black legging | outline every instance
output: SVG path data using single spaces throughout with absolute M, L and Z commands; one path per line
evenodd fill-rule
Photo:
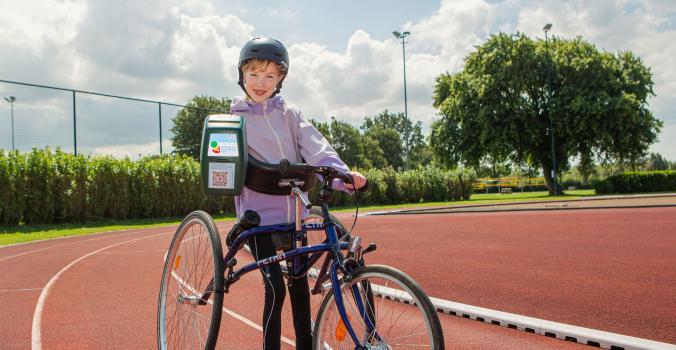
M 262 324 L 264 335 L 264 350 L 275 350 L 280 349 L 281 325 L 281 313 L 286 293 L 284 286 L 284 281 L 279 263 L 275 263 L 267 266 L 261 270 L 265 287 L 265 303 Z M 296 349 L 311 349 L 312 345 L 310 298 L 307 276 L 299 279 L 288 279 L 288 288 L 290 296 L 293 320 L 296 338 Z M 258 237 L 252 237 L 248 243 L 254 257 L 258 260 L 276 255 L 272 240 L 268 234 Z

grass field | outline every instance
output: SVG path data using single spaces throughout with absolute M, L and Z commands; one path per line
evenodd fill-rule
M 178 225 L 183 218 L 167 218 L 165 219 L 151 219 L 115 221 L 111 220 L 91 222 L 80 224 L 41 225 L 0 228 L 0 246 L 67 236 L 82 235 L 104 232 Z M 433 207 L 445 207 L 529 201 L 542 201 L 570 199 L 595 195 L 593 190 L 578 190 L 576 191 L 566 191 L 566 195 L 550 196 L 547 191 L 537 192 L 528 192 L 508 194 L 473 194 L 469 201 L 447 202 L 433 202 L 427 203 L 374 206 L 360 207 L 360 211 L 377 211 L 389 209 Z M 215 221 L 223 221 L 234 220 L 234 216 L 222 216 L 215 217 Z M 355 207 L 342 207 L 335 210 L 339 212 L 353 211 Z

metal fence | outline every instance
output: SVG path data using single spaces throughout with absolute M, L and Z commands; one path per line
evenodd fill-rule
M 60 147 L 63 151 L 78 154 L 105 154 L 117 157 L 129 157 L 133 159 L 144 156 L 167 153 L 173 150 L 171 145 L 173 118 L 183 108 L 194 108 L 217 112 L 224 112 L 179 104 L 138 98 L 127 97 L 81 90 L 34 84 L 0 79 L 0 94 L 3 98 L 0 110 L 0 149 L 27 151 L 33 148 Z

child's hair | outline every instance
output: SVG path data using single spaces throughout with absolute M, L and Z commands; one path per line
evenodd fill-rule
M 242 65 L 242 71 L 248 71 L 253 70 L 266 69 L 269 64 L 275 64 L 282 78 L 286 76 L 287 72 L 287 68 L 281 64 L 269 60 L 254 58 L 247 61 L 247 62 Z

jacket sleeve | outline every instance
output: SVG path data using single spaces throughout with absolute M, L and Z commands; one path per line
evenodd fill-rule
M 296 126 L 296 138 L 300 154 L 305 160 L 309 164 L 317 166 L 330 166 L 346 173 L 350 170 L 347 165 L 341 160 L 335 149 L 331 146 L 326 138 L 308 121 L 304 118 L 301 112 L 292 109 L 292 117 Z M 342 191 L 351 192 L 345 188 L 345 184 L 339 180 L 335 180 L 333 186 L 334 189 Z

